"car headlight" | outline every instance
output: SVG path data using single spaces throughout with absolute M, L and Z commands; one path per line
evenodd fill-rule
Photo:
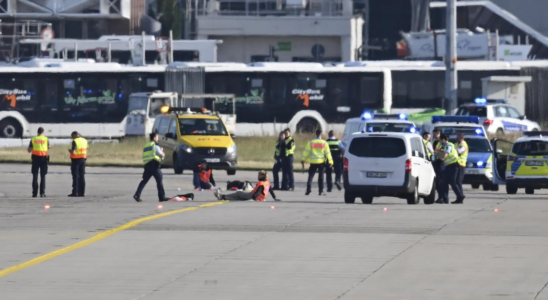
M 236 152 L 236 148 L 237 149 L 235 144 L 227 148 L 227 153 L 231 153 Z
M 478 161 L 477 163 L 477 167 L 480 168 L 482 168 L 484 166 L 484 162 L 482 161 Z
M 185 144 L 181 144 L 180 146 L 181 150 L 182 150 L 188 153 L 192 153 L 192 147 Z

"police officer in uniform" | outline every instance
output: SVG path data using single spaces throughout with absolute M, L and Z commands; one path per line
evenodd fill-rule
M 295 142 L 292 136 L 289 128 L 284 130 L 285 134 L 285 156 L 282 156 L 282 170 L 283 174 L 282 181 L 282 190 L 289 190 L 293 191 L 294 189 L 293 163 L 294 161 Z
M 152 176 L 156 179 L 159 201 L 161 202 L 170 200 L 165 197 L 165 193 L 163 185 L 163 175 L 161 171 L 161 162 L 165 156 L 162 148 L 157 145 L 158 141 L 158 137 L 156 133 L 151 133 L 149 137 L 150 137 L 150 142 L 146 144 L 143 150 L 143 159 L 144 169 L 143 178 L 138 187 L 137 191 L 133 197 L 135 201 L 142 202 L 140 196 L 144 188 Z
M 459 157 L 458 156 L 459 172 L 459 185 L 462 192 L 463 190 L 463 183 L 464 179 L 467 160 L 469 149 L 467 142 L 465 140 L 464 134 L 460 133 L 457 136 L 457 150 Z
M 445 165 L 444 178 L 442 193 L 442 198 L 444 203 L 448 203 L 448 198 L 449 184 L 457 197 L 456 201 L 452 202 L 454 204 L 462 204 L 465 197 L 460 187 L 459 180 L 459 174 L 458 153 L 456 148 L 453 143 L 448 142 L 448 136 L 444 134 L 440 138 L 439 150 L 435 150 L 435 155 L 444 161 Z
M 37 136 L 32 138 L 28 148 L 28 152 L 31 153 L 32 164 L 31 171 L 33 176 L 32 181 L 32 197 L 36 199 L 38 192 L 38 173 L 40 173 L 40 197 L 46 197 L 45 193 L 46 185 L 46 176 L 48 168 L 48 162 L 49 160 L 48 151 L 50 147 L 48 140 L 48 138 L 44 136 L 44 130 L 42 127 L 38 127 Z
M 326 172 L 327 192 L 331 192 L 332 188 L 332 173 L 334 170 L 335 176 L 335 184 L 338 190 L 341 190 L 341 184 L 340 186 L 341 181 L 342 169 L 342 142 L 337 139 L 334 135 L 333 129 L 328 132 L 328 138 L 326 141 L 329 147 L 332 156 L 333 162 L 333 168 L 327 167 Z M 326 160 L 326 166 L 328 163 Z
M 319 193 L 320 196 L 325 195 L 323 192 L 323 173 L 327 161 L 327 165 L 330 169 L 333 164 L 333 160 L 331 154 L 329 146 L 326 141 L 322 140 L 321 135 L 321 130 L 316 130 L 316 138 L 308 142 L 303 153 L 303 159 L 301 163 L 304 169 L 304 163 L 306 162 L 310 163 L 308 174 L 307 188 L 305 195 L 309 195 L 311 192 L 311 185 L 316 171 L 318 171 L 319 175 L 318 179 Z
M 434 150 L 431 142 L 430 141 L 431 136 L 429 132 L 424 132 L 422 135 L 424 145 L 427 151 L 428 157 L 430 159 L 434 152 Z
M 279 177 L 279 173 L 282 168 L 283 165 L 282 158 L 285 157 L 286 150 L 285 147 L 285 131 L 281 131 L 279 135 L 279 139 L 276 141 L 274 157 L 275 162 L 273 168 L 273 173 L 274 185 L 272 189 L 275 190 L 279 190 L 280 188 Z M 283 171 L 282 174 L 283 176 Z
M 71 135 L 73 139 L 72 146 L 69 150 L 71 161 L 71 170 L 73 182 L 72 187 L 73 187 L 72 192 L 69 197 L 85 197 L 85 171 L 88 147 L 88 143 L 86 139 L 81 137 L 81 136 L 78 132 L 74 131 Z
M 443 198 L 444 194 L 443 189 L 445 179 L 444 177 L 445 165 L 444 161 L 437 157 L 433 162 L 433 166 L 436 176 L 436 189 L 438 194 L 438 198 L 435 203 L 448 203 L 448 200 Z M 437 150 L 439 150 L 440 145 L 440 141 L 441 131 L 438 129 L 434 129 L 432 137 L 433 141 L 432 143 L 433 153 Z

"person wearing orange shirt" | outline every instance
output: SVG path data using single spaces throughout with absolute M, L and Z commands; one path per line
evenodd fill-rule
M 48 162 L 49 160 L 48 151 L 50 148 L 48 138 L 44 136 L 44 130 L 42 127 L 38 127 L 37 136 L 32 138 L 28 148 L 28 152 L 32 154 L 31 158 L 32 160 L 32 164 L 31 171 L 33 176 L 32 183 L 32 197 L 36 199 L 38 192 L 38 173 L 40 173 L 40 197 L 46 197 L 45 193 L 46 183 L 46 176 L 48 168 Z
M 215 182 L 212 171 L 207 165 L 207 161 L 202 160 L 200 164 L 193 170 L 194 174 L 193 182 L 195 190 L 198 191 L 204 190 L 208 190 L 215 186 Z
M 252 192 L 239 191 L 231 194 L 224 195 L 223 196 L 219 190 L 215 190 L 214 194 L 218 200 L 244 201 L 249 200 L 261 201 L 265 201 L 269 193 L 272 194 L 275 201 L 280 201 L 282 200 L 277 198 L 274 192 L 271 188 L 270 182 L 268 180 L 268 175 L 266 171 L 260 171 L 258 174 L 258 182 Z

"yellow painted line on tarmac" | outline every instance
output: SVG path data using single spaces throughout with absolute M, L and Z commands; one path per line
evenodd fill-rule
M 49 253 L 44 255 L 22 263 L 2 270 L 0 270 L 0 278 L 23 269 L 30 267 L 62 255 L 75 250 L 86 246 L 104 239 L 116 233 L 136 226 L 141 223 L 172 215 L 184 212 L 196 210 L 202 208 L 223 204 L 229 201 L 219 201 L 192 207 L 161 213 L 131 221 L 118 227 L 100 232 L 92 237 L 72 245 Z

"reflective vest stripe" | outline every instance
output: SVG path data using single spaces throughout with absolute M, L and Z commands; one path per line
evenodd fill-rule
M 70 156 L 71 159 L 76 159 L 87 158 L 87 155 L 88 143 L 86 139 L 80 137 L 73 140 L 76 144 L 76 149 Z
M 161 158 L 157 155 L 156 154 L 156 145 L 154 142 L 150 142 L 146 144 L 143 150 L 143 163 L 146 164 L 154 160 L 158 161 L 159 163 L 161 160 Z
M 423 139 L 423 142 L 427 152 L 429 156 L 432 156 L 433 152 L 432 154 L 429 147 L 430 143 L 431 145 L 430 141 L 426 140 Z
M 339 146 L 340 142 L 339 140 L 335 139 L 330 139 L 326 140 L 326 142 L 329 146 L 331 152 L 341 151 L 339 150 L 341 150 Z
M 293 155 L 295 150 L 295 143 L 293 143 L 292 147 L 290 149 L 286 149 L 286 156 Z M 293 137 L 291 136 L 286 139 L 286 144 L 289 144 L 292 140 L 293 142 Z
M 468 154 L 469 152 L 469 148 L 467 143 L 465 142 L 467 141 L 462 141 L 462 142 L 458 144 L 458 148 L 463 147 L 465 147 L 465 151 L 461 154 L 459 154 L 458 161 L 459 165 L 464 166 L 465 168 L 467 161 Z
M 39 156 L 43 157 L 48 155 L 48 138 L 44 136 L 37 136 L 32 138 L 32 152 L 31 154 L 35 156 Z

